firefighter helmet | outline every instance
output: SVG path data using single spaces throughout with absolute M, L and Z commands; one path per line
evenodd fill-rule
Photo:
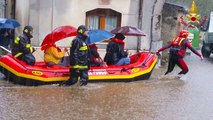
M 28 25 L 29 26 L 25 26 L 23 32 L 26 33 L 30 33 L 28 32 L 33 31 L 33 27 Z
M 34 36 L 32 35 L 33 27 L 28 25 L 24 27 L 23 33 L 27 35 L 27 37 L 33 38 L 32 37 Z
M 181 30 L 179 34 L 180 37 L 187 38 L 189 34 L 190 33 L 186 30 Z
M 79 34 L 82 34 L 83 35 L 85 31 L 88 31 L 87 27 L 84 25 L 80 25 L 77 30 L 78 35 Z

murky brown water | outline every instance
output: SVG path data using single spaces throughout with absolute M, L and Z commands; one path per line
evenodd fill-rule
M 213 116 L 213 75 L 211 74 L 213 70 L 212 62 L 207 60 L 202 62 L 196 57 L 192 56 L 187 58 L 190 70 L 186 80 L 170 79 L 158 79 L 159 76 L 165 72 L 165 68 L 159 68 L 154 70 L 150 80 L 122 83 L 124 82 L 116 83 L 91 83 L 84 87 L 75 86 L 69 87 L 44 86 L 36 87 L 29 87 L 14 85 L 5 81 L 0 81 L 0 120 L 211 120 Z M 176 68 L 174 74 L 178 72 L 181 69 Z

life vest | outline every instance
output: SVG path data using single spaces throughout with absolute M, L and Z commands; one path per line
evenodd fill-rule
M 171 43 L 170 53 L 173 54 L 177 54 L 178 52 L 179 51 L 183 48 L 185 44 L 185 40 L 187 40 L 185 38 L 177 37 L 173 39 Z

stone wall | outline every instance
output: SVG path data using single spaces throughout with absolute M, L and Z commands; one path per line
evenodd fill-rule
M 180 16 L 184 15 L 185 11 L 185 9 L 183 7 L 171 4 L 165 3 L 163 7 L 162 18 L 162 25 L 161 32 L 162 36 L 161 37 L 163 44 L 163 46 L 167 44 L 168 44 L 168 42 L 172 40 L 177 34 L 178 36 L 178 29 L 182 29 L 182 26 L 179 26 L 178 22 L 180 17 Z M 163 58 L 165 61 L 168 57 L 168 52 L 163 52 Z

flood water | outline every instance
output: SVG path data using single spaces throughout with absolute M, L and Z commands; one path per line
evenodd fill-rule
M 187 61 L 190 70 L 186 80 L 172 79 L 158 79 L 166 70 L 165 67 L 154 69 L 152 76 L 149 80 L 131 82 L 95 83 L 89 83 L 87 86 L 81 87 L 77 85 L 70 87 L 58 87 L 54 85 L 48 85 L 36 87 L 30 87 L 14 85 L 6 81 L 0 80 L 0 120 L 211 120 L 213 117 L 213 73 L 212 75 L 213 67 L 212 59 L 201 61 L 197 56 L 193 56 L 187 57 Z M 174 73 L 175 75 L 180 69 L 176 67 Z

